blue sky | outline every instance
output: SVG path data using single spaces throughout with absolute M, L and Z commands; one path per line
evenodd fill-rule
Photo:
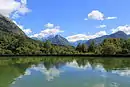
M 2 7 L 0 4 L 0 13 L 11 18 L 13 20 L 14 20 L 17 25 L 21 27 L 28 36 L 43 37 L 47 36 L 51 34 L 60 34 L 68 39 L 69 41 L 86 40 L 104 35 L 113 33 L 119 30 L 121 30 L 127 33 L 128 34 L 130 34 L 130 28 L 129 23 L 130 25 L 129 14 L 130 14 L 129 5 L 130 1 L 128 0 L 32 0 L 5 0 L 0 0 L 0 3 L 4 5 Z M 8 4 L 8 9 L 7 7 Z

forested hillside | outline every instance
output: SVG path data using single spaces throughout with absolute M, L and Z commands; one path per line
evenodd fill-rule
M 14 23 L 8 18 L 1 15 L 0 16 L 0 54 L 14 54 L 21 55 L 19 54 L 27 55 L 31 55 L 48 54 L 72 54 L 77 52 L 73 47 L 69 46 L 57 46 L 50 43 L 49 41 L 43 42 L 35 40 L 34 40 L 26 36 L 22 30 Z
M 118 32 L 114 34 L 107 36 L 108 38 L 101 39 L 103 40 L 101 41 L 98 45 L 96 41 L 100 39 L 101 38 L 94 39 L 89 41 L 90 44 L 88 45 L 85 43 L 79 43 L 77 46 L 77 47 L 70 46 L 68 41 L 62 37 L 57 35 L 56 37 L 51 39 L 52 40 L 52 44 L 49 40 L 47 40 L 44 42 L 36 40 L 34 40 L 26 36 L 22 30 L 14 23 L 8 18 L 1 15 L 0 16 L 0 55 L 10 54 L 11 55 L 51 55 L 49 54 L 58 55 L 63 55 L 70 54 L 74 55 L 79 54 L 95 54 L 106 55 L 125 54 L 129 54 L 130 52 L 130 39 L 128 39 L 126 34 L 122 32 Z M 57 43 L 59 44 L 54 44 Z

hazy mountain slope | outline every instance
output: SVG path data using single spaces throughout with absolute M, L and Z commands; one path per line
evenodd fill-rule
M 122 31 L 119 31 L 113 34 L 107 35 L 93 39 L 91 39 L 86 42 L 88 45 L 93 41 L 97 44 L 101 43 L 104 39 L 111 38 L 117 38 L 128 39 L 129 37 L 129 35 L 128 35 Z

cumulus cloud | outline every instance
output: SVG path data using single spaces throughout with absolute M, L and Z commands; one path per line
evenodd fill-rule
M 88 14 L 88 18 L 90 19 L 99 20 L 104 20 L 104 14 L 101 12 L 97 10 L 93 10 L 92 12 Z
M 19 24 L 15 21 L 13 19 L 13 21 L 24 33 L 28 35 L 32 33 L 32 31 L 33 30 L 29 29 L 24 28 L 24 26 Z
M 108 26 L 104 25 L 100 25 L 95 28 L 106 28 Z
M 105 19 L 109 20 L 113 19 L 117 19 L 117 17 L 105 17 L 105 15 L 103 13 L 98 10 L 93 10 L 93 11 L 89 13 L 87 18 L 83 19 L 86 20 L 90 19 L 97 20 L 105 20 Z
M 101 31 L 99 32 L 98 32 L 93 35 L 79 34 L 74 35 L 66 37 L 68 40 L 68 41 L 73 42 L 75 42 L 79 40 L 86 40 L 93 39 L 97 37 L 100 37 L 104 35 L 108 35 L 107 34 L 105 31 Z
M 114 33 L 118 31 L 122 31 L 126 33 L 126 34 L 130 34 L 130 25 L 126 25 L 122 26 L 119 26 L 116 28 L 111 29 L 112 33 Z
M 33 33 L 32 32 L 32 30 L 30 29 L 23 29 L 23 31 L 27 34 Z
M 5 15 L 3 16 L 15 18 L 21 16 L 19 15 L 24 15 L 29 12 L 32 11 L 28 8 L 27 7 L 27 0 L 18 0 L 20 1 L 14 0 L 0 0 L 0 14 Z
M 30 37 L 34 37 L 41 38 L 51 35 L 54 35 L 59 33 L 64 32 L 64 31 L 60 29 L 60 26 L 56 26 L 53 24 L 49 23 L 45 25 L 45 29 L 41 31 L 41 32 L 30 36 Z

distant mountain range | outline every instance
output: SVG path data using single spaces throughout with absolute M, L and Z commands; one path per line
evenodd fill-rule
M 88 45 L 92 42 L 90 41 L 95 41 L 96 44 L 100 44 L 104 39 L 111 38 L 119 38 L 126 39 L 130 38 L 130 35 L 128 35 L 122 31 L 118 31 L 118 32 L 108 35 L 104 35 L 104 36 L 93 39 L 87 40 L 89 41 L 85 40 L 81 40 L 74 42 L 70 42 L 65 38 L 60 35 L 54 35 L 56 36 L 52 35 L 51 36 L 44 38 L 39 38 L 33 37 L 33 39 L 38 40 L 40 40 L 44 42 L 47 40 L 48 40 L 53 44 L 66 46 L 69 45 L 76 46 L 80 43 L 86 43 Z M 23 31 L 13 22 L 8 18 L 1 15 L 0 16 L 0 34 L 1 36 L 4 32 L 8 33 L 9 31 L 9 35 L 11 32 L 12 34 L 21 36 L 27 38 L 27 37 Z
M 104 39 L 111 38 L 119 38 L 126 39 L 130 38 L 130 35 L 128 35 L 122 31 L 118 31 L 118 32 L 108 35 L 104 35 L 104 36 L 93 39 L 88 40 L 86 43 L 88 46 L 93 40 L 95 43 L 96 44 L 100 44 Z
M 66 45 L 64 46 L 68 45 L 77 46 L 80 42 L 82 44 L 83 43 L 87 43 L 85 44 L 90 45 L 90 44 L 93 40 L 95 43 L 96 44 L 100 44 L 104 39 L 111 38 L 119 38 L 126 39 L 130 38 L 130 35 L 128 35 L 122 31 L 118 31 L 118 32 L 108 35 L 104 35 L 104 36 L 93 39 L 87 40 L 81 40 L 74 42 L 70 42 L 66 39 L 60 35 L 45 37 L 47 38 L 41 38 L 43 39 L 38 38 L 34 38 L 32 39 L 39 40 L 40 40 L 44 42 L 44 41 L 48 40 L 54 44 L 61 45 Z
M 60 45 L 64 46 L 71 45 L 69 41 L 65 38 L 60 35 L 51 35 L 49 36 L 44 38 L 40 38 L 32 37 L 33 39 L 43 41 L 44 42 L 48 40 L 53 44 Z

